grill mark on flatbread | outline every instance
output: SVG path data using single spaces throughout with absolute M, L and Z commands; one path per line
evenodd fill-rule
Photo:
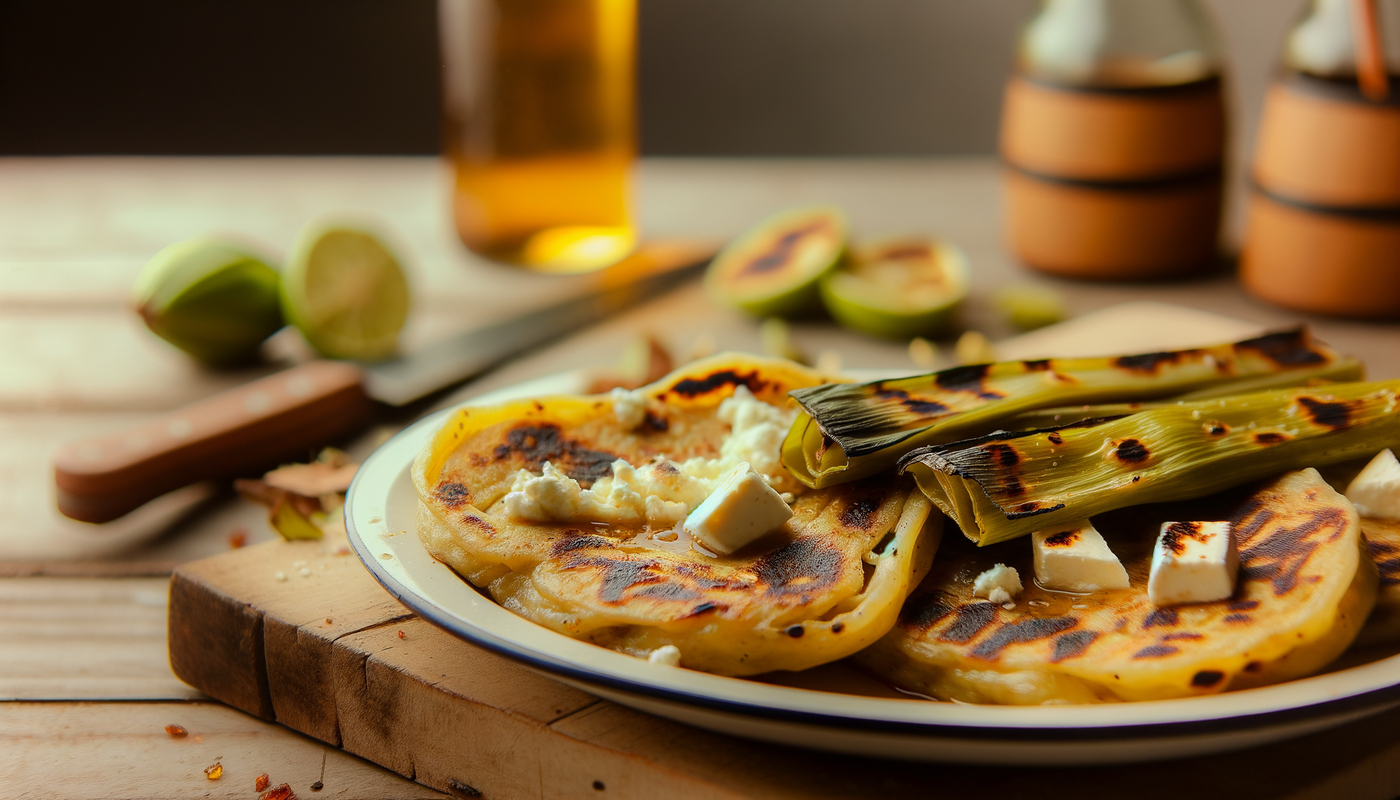
M 505 443 L 497 446 L 493 453 L 498 462 L 517 454 L 523 458 L 531 472 L 541 472 L 544 462 L 548 462 L 587 488 L 598 479 L 612 474 L 612 463 L 619 458 L 616 454 L 591 449 L 565 436 L 556 424 L 535 425 L 525 424 L 508 431 Z
M 1094 641 L 1101 635 L 1099 631 L 1087 630 L 1079 630 L 1066 633 L 1056 638 L 1054 644 L 1054 652 L 1051 659 L 1053 663 L 1059 663 L 1063 661 L 1081 656 Z
M 1040 618 L 1028 617 L 1018 621 L 1001 625 L 971 651 L 970 655 L 974 658 L 987 661 L 997 660 L 1006 648 L 1012 645 L 1048 638 L 1078 625 L 1080 621 L 1071 617 Z
M 1155 627 L 1176 627 L 1179 623 L 1179 614 L 1176 608 L 1161 608 L 1153 611 L 1148 615 L 1143 624 L 1143 629 L 1149 629 Z
M 633 598 L 644 598 L 670 602 L 700 600 L 703 595 L 677 582 L 662 579 L 658 582 L 646 585 L 631 594 Z M 695 615 L 693 609 L 687 616 Z M 711 609 L 715 606 L 710 603 Z
M 994 604 L 987 602 L 961 606 L 956 609 L 957 616 L 953 623 L 937 638 L 941 641 L 964 644 L 972 640 L 995 619 L 997 608 Z
M 578 566 L 599 567 L 603 572 L 598 596 L 603 603 L 614 605 L 621 603 L 627 590 L 636 586 L 660 583 L 665 580 L 662 576 L 649 572 L 656 562 L 648 561 L 612 560 L 601 558 L 584 559 Z
M 754 568 L 754 573 L 766 586 L 766 594 L 770 596 L 799 595 L 821 590 L 835 582 L 842 562 L 841 554 L 814 538 L 802 538 L 791 542 L 759 559 Z
M 476 514 L 469 513 L 462 516 L 462 522 L 467 525 L 483 532 L 488 538 L 494 537 L 497 531 L 490 523 Z
M 720 604 L 706 601 L 699 604 L 692 608 L 686 616 L 693 617 L 717 610 L 723 611 L 725 607 Z
M 931 593 L 914 596 L 907 600 L 899 615 L 899 625 L 918 628 L 922 630 L 931 627 L 953 612 L 953 607 L 941 602 L 938 595 Z
M 472 502 L 472 495 L 466 486 L 458 482 L 441 481 L 434 491 L 434 498 L 449 510 L 456 510 Z
M 572 529 L 564 532 L 563 536 L 551 546 L 551 554 L 556 557 L 562 557 L 579 550 L 604 548 L 612 546 L 614 542 L 604 537 L 586 534 L 582 530 Z
M 877 519 L 876 515 L 882 504 L 884 498 L 879 496 L 868 496 L 855 499 L 848 503 L 839 515 L 840 522 L 846 526 L 862 530 L 868 530 Z
M 1328 530 L 1332 531 L 1325 541 L 1334 541 L 1345 530 L 1348 518 L 1341 508 L 1324 508 L 1312 512 L 1311 517 L 1296 527 L 1282 530 L 1259 544 L 1240 551 L 1241 576 L 1252 579 L 1263 578 L 1270 580 L 1275 596 L 1283 596 L 1298 586 L 1300 572 L 1320 545 L 1318 541 L 1308 541 L 1314 534 Z
M 1132 656 L 1134 660 L 1157 658 L 1168 656 L 1180 652 L 1180 648 L 1169 645 L 1153 645 L 1141 649 Z
M 758 394 L 768 383 L 758 376 L 757 372 L 752 372 L 742 375 L 732 370 L 714 372 L 702 379 L 686 378 L 676 382 L 667 392 L 689 398 L 711 393 L 726 387 L 746 386 L 750 391 Z
M 1193 687 L 1202 688 L 1208 688 L 1213 687 L 1220 683 L 1226 676 L 1223 672 L 1216 670 L 1203 670 L 1197 672 L 1193 677 L 1191 683 Z
M 1368 548 L 1372 557 L 1376 562 L 1380 575 L 1380 584 L 1383 588 L 1400 584 L 1400 548 L 1368 539 Z

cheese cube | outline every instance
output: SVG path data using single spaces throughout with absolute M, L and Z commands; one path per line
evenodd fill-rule
M 793 512 L 778 493 L 746 462 L 742 462 L 722 477 L 716 489 L 685 520 L 683 530 L 702 546 L 719 554 L 730 554 L 780 526 L 793 516 Z
M 1352 502 L 1361 517 L 1388 520 L 1400 520 L 1400 462 L 1391 450 L 1387 449 L 1380 453 L 1356 476 L 1347 489 L 1345 495 Z
M 1073 592 L 1092 592 L 1104 589 L 1127 589 L 1130 585 L 1126 570 L 1088 519 L 1032 533 L 1034 567 L 1036 580 L 1043 588 Z
M 1153 553 L 1148 588 L 1149 600 L 1158 607 L 1188 603 L 1208 602 L 1226 599 L 1233 594 L 1239 567 L 1237 547 L 1229 521 L 1207 522 L 1164 522 Z
M 1021 593 L 1023 587 L 1016 569 L 998 563 L 994 567 L 979 574 L 974 581 L 974 596 L 985 598 L 996 604 L 1005 604 Z

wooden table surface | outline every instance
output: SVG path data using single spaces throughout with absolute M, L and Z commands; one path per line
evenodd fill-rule
M 410 264 L 416 307 L 406 336 L 409 347 L 580 291 L 591 279 L 538 276 L 485 263 L 462 251 L 450 228 L 447 175 L 433 159 L 66 159 L 0 160 L 0 442 L 0 702 L 0 786 L 21 797 L 141 797 L 252 796 L 248 781 L 208 781 L 201 770 L 219 757 L 258 765 L 302 794 L 317 779 L 334 796 L 437 797 L 435 792 L 347 754 L 205 699 L 171 675 L 165 652 L 166 585 L 173 565 L 230 549 L 230 535 L 244 533 L 249 544 L 271 538 L 262 511 L 216 487 L 198 486 L 164 497 L 114 523 L 94 527 L 65 520 L 53 508 L 49 458 L 61 440 L 123 428 L 306 356 L 294 334 L 280 334 L 267 367 L 228 373 L 209 373 L 148 333 L 127 305 L 130 286 L 145 260 L 172 241 L 214 231 L 238 233 L 280 254 L 305 222 L 323 214 L 350 213 L 382 219 Z M 991 308 L 991 292 L 1011 281 L 1054 287 L 1076 314 L 1131 299 L 1152 299 L 1214 311 L 1273 327 L 1305 321 L 1338 349 L 1364 357 L 1374 378 L 1400 377 L 1400 325 L 1312 319 L 1261 304 L 1245 295 L 1228 272 L 1186 282 L 1133 285 L 1068 282 L 1027 273 L 1010 260 L 1000 239 L 998 167 L 987 159 L 959 160 L 650 160 L 639 168 L 638 211 L 647 236 L 724 240 L 771 211 L 800 202 L 832 201 L 848 208 L 858 235 L 918 230 L 946 235 L 968 251 L 975 280 L 963 321 L 997 339 L 1012 333 Z M 694 285 L 532 353 L 437 401 L 436 405 L 561 369 L 613 363 L 628 342 L 649 331 L 682 355 L 706 339 L 719 348 L 756 350 L 757 323 L 711 305 Z M 1367 758 L 1276 796 L 1391 797 L 1400 792 L 1393 742 L 1375 742 L 1376 722 L 1337 734 L 1369 737 Z M 833 350 L 851 367 L 912 368 L 904 345 L 867 340 L 818 321 L 793 325 L 795 342 L 810 355 Z M 362 454 L 411 418 L 386 419 L 351 446 Z M 166 724 L 181 724 L 193 733 L 177 741 L 162 731 Z M 969 786 L 979 774 L 960 767 L 958 785 Z

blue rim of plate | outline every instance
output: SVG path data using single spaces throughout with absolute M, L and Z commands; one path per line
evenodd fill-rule
M 1228 733 L 1355 714 L 1378 713 L 1400 702 L 1400 677 L 1356 691 L 1335 692 L 1332 697 L 1221 717 L 1204 714 L 1185 719 L 1159 721 L 1058 724 L 1007 724 L 999 720 L 977 725 L 942 721 L 909 721 L 857 715 L 837 714 L 735 700 L 638 681 L 576 663 L 510 640 L 446 609 L 402 584 L 374 555 L 365 537 L 360 535 L 352 512 L 366 476 L 372 476 L 392 446 L 440 425 L 456 408 L 438 411 L 409 426 L 380 447 L 363 463 L 347 493 L 344 512 L 350 547 L 380 585 L 405 606 L 435 626 L 466 641 L 538 671 L 578 683 L 655 700 L 739 716 L 832 729 L 934 738 L 994 740 L 1004 743 L 1059 741 L 1098 741 L 1110 739 L 1142 739 Z M 1138 707 L 1199 702 L 1249 694 L 1256 695 L 1308 681 L 1317 681 L 1386 662 L 1400 666 L 1400 655 L 1345 670 L 1286 682 L 1277 685 L 1205 697 L 1092 706 L 1056 706 L 1063 709 Z M 878 700 L 882 702 L 911 703 L 946 708 L 948 704 L 922 700 Z M 827 693 L 773 685 L 776 696 L 786 692 Z M 710 677 L 753 683 L 740 678 Z M 405 465 L 389 465 L 402 471 Z

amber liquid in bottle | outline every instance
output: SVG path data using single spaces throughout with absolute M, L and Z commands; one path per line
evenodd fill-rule
M 442 0 L 444 63 L 444 138 L 446 154 L 455 169 L 454 209 L 457 231 L 468 249 L 496 260 L 548 272 L 580 272 L 607 266 L 631 252 L 636 238 L 629 201 L 631 168 L 636 156 L 634 84 L 635 0 Z

